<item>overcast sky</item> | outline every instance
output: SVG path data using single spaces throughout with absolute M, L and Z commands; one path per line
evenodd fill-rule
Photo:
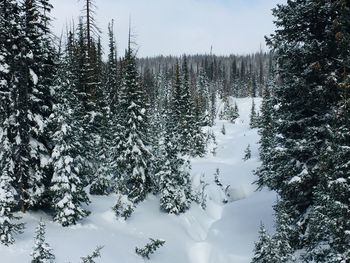
M 111 19 L 115 19 L 115 31 L 119 52 L 123 51 L 126 47 L 129 17 L 132 19 L 132 30 L 135 35 L 139 50 L 138 57 L 161 55 L 177 55 L 186 54 L 209 53 L 212 45 L 214 53 L 218 55 L 225 54 L 238 54 L 254 52 L 259 50 L 260 44 L 265 50 L 264 36 L 274 32 L 273 17 L 270 10 L 278 4 L 286 0 L 95 0 L 97 7 L 96 13 L 98 24 L 103 33 L 105 43 L 108 23 Z M 77 20 L 83 5 L 83 0 L 51 0 L 54 6 L 53 15 L 55 17 L 54 30 L 57 35 L 61 34 L 65 24 L 73 19 Z

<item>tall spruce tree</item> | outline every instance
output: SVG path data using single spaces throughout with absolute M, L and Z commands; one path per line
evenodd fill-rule
M 272 243 L 271 237 L 268 235 L 266 230 L 263 224 L 260 225 L 259 234 L 259 240 L 255 243 L 254 254 L 251 263 L 276 263 L 278 262 L 274 260 L 274 256 L 275 252 Z
M 123 113 L 121 120 L 121 125 L 123 128 L 123 135 L 119 143 L 121 145 L 118 150 L 121 150 L 118 160 L 121 179 L 123 191 L 129 198 L 132 202 L 137 203 L 144 200 L 147 194 L 151 189 L 151 180 L 149 170 L 151 155 L 148 148 L 148 144 L 146 136 L 147 122 L 146 108 L 142 86 L 140 85 L 135 56 L 131 47 L 130 32 L 129 33 L 129 42 L 124 61 L 124 69 L 122 83 L 120 89 L 120 95 L 119 108 Z
M 331 152 L 340 144 L 348 146 L 348 141 L 337 142 L 330 147 L 329 142 L 335 142 L 335 136 L 329 132 L 330 126 L 333 131 L 342 126 L 333 123 L 336 117 L 334 111 L 341 100 L 341 85 L 347 76 L 348 66 L 349 49 L 344 47 L 348 46 L 349 42 L 348 34 L 349 30 L 349 3 L 345 1 L 328 1 L 302 0 L 298 1 L 288 1 L 285 5 L 280 5 L 273 11 L 278 29 L 267 41 L 273 49 L 278 67 L 277 72 L 282 82 L 273 88 L 274 104 L 273 136 L 269 161 L 263 163 L 266 177 L 259 182 L 278 192 L 281 197 L 290 220 L 285 224 L 294 226 L 299 231 L 296 239 L 292 240 L 291 245 L 292 249 L 309 248 L 311 244 L 326 248 L 330 246 L 336 249 L 327 251 L 322 258 L 312 258 L 318 262 L 330 262 L 328 256 L 338 254 L 338 259 L 346 256 L 343 243 L 347 239 L 321 238 L 323 235 L 311 235 L 314 225 L 325 226 L 329 222 L 335 222 L 343 216 L 339 214 L 333 214 L 333 220 L 327 218 L 329 204 L 325 193 L 338 187 L 332 181 L 340 175 L 339 171 L 343 164 L 338 165 L 323 153 L 327 151 Z M 346 159 L 346 154 L 339 149 L 339 155 Z M 343 229 L 339 233 L 344 236 L 347 230 Z M 342 262 L 333 257 L 334 262 Z M 338 198 L 344 193 L 344 188 Z M 321 216 L 315 217 L 315 213 Z
M 173 114 L 169 113 L 167 115 L 162 148 L 162 156 L 160 160 L 160 168 L 155 176 L 160 179 L 159 180 L 160 205 L 162 210 L 169 213 L 178 214 L 185 212 L 190 206 L 192 197 L 191 184 L 189 170 L 189 165 L 185 160 L 180 157 L 181 152 L 180 143 L 176 136 L 173 132 L 173 128 L 176 124 L 172 118 Z
M 348 47 L 350 43 L 350 3 L 343 1 L 332 1 L 332 7 L 338 11 L 333 25 L 336 39 L 337 63 L 337 70 L 333 72 L 332 79 L 337 81 L 337 89 L 340 94 L 340 99 L 333 109 L 333 122 L 327 127 L 328 135 L 328 139 L 325 144 L 320 164 L 320 182 L 315 191 L 315 202 L 308 233 L 310 242 L 307 247 L 307 252 L 304 257 L 309 261 L 320 262 L 348 262 L 350 259 L 349 244 L 350 246 L 350 225 L 348 219 L 350 215 L 350 183 L 349 179 L 350 139 L 350 66 L 350 51 Z
M 183 154 L 189 154 L 191 149 L 189 148 L 190 146 L 189 142 L 193 141 L 193 137 L 194 133 L 193 131 L 195 123 L 194 122 L 194 107 L 192 98 L 191 94 L 191 90 L 189 76 L 189 72 L 187 60 L 187 56 L 183 56 L 182 67 L 182 76 L 181 95 L 179 103 L 181 113 L 180 126 L 180 134 L 181 150 Z
M 5 245 L 14 244 L 14 234 L 21 232 L 23 224 L 14 222 L 19 218 L 12 213 L 18 205 L 18 190 L 16 180 L 15 164 L 16 142 L 15 138 L 16 132 L 16 125 L 15 96 L 18 85 L 16 68 L 16 64 L 19 54 L 18 46 L 21 38 L 21 32 L 17 26 L 20 21 L 20 8 L 17 2 L 13 0 L 2 0 L 0 3 L 0 91 L 0 196 L 0 242 Z
M 49 15 L 51 7 L 48 1 L 30 0 L 26 0 L 23 4 L 23 19 L 21 24 L 23 27 L 23 37 L 19 46 L 20 52 L 17 71 L 19 75 L 19 85 L 17 90 L 15 102 L 17 123 L 18 130 L 16 136 L 17 147 L 16 148 L 15 170 L 18 180 L 21 208 L 24 212 L 30 207 L 36 206 L 41 204 L 43 194 L 45 191 L 47 179 L 50 150 L 50 139 L 48 136 L 48 119 L 52 111 L 52 104 L 53 100 L 51 92 L 52 82 L 52 75 L 54 68 L 55 53 L 52 43 L 52 36 L 49 29 L 50 23 Z
M 74 74 L 72 74 L 73 68 L 73 59 L 69 42 L 65 54 L 61 59 L 58 70 L 56 81 L 55 91 L 57 103 L 54 106 L 54 111 L 52 117 L 52 123 L 54 130 L 52 137 L 54 145 L 51 158 L 53 167 L 53 175 L 50 188 L 52 202 L 52 206 L 54 210 L 54 220 L 60 223 L 64 226 L 68 226 L 74 224 L 79 220 L 88 215 L 88 212 L 81 207 L 81 203 L 88 203 L 89 201 L 84 189 L 83 178 L 84 157 L 82 155 L 82 145 L 79 140 L 81 123 L 77 113 L 81 105 L 75 93 L 76 89 L 76 80 Z

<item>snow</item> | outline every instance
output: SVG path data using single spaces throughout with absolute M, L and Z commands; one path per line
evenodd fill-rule
M 35 72 L 31 69 L 29 69 L 30 74 L 31 78 L 32 82 L 33 80 L 34 85 L 37 85 L 38 81 L 38 77 Z
M 41 212 L 33 212 L 22 215 L 22 221 L 26 222 L 26 228 L 24 233 L 16 236 L 16 244 L 9 247 L 0 246 L 1 262 L 21 263 L 30 261 L 30 254 L 34 243 L 33 239 L 36 227 L 41 217 L 46 224 L 46 240 L 51 246 L 56 257 L 56 263 L 62 263 L 69 262 L 76 263 L 80 262 L 80 257 L 88 255 L 99 245 L 104 246 L 101 252 L 101 258 L 95 262 L 108 263 L 139 263 L 146 262 L 141 257 L 135 254 L 135 247 L 143 247 L 151 238 L 166 240 L 165 245 L 151 255 L 150 263 L 247 263 L 251 260 L 254 243 L 257 239 L 260 222 L 264 224 L 270 232 L 273 227 L 273 213 L 272 206 L 276 199 L 276 194 L 265 190 L 255 192 L 256 186 L 252 184 L 256 179 L 253 172 L 259 165 L 258 150 L 258 138 L 257 130 L 249 129 L 249 117 L 251 105 L 251 98 L 233 99 L 238 103 L 240 117 L 234 123 L 218 120 L 215 126 L 211 128 L 216 136 L 217 142 L 216 156 L 209 152 L 204 158 L 191 159 L 193 183 L 198 185 L 201 177 L 209 186 L 205 188 L 207 197 L 207 207 L 205 211 L 198 205 L 193 203 L 189 211 L 178 216 L 160 212 L 158 196 L 149 195 L 145 201 L 138 205 L 130 218 L 126 220 L 117 220 L 112 209 L 118 199 L 116 194 L 106 197 L 90 196 L 92 203 L 86 208 L 92 212 L 90 216 L 83 220 L 78 225 L 71 227 L 63 227 L 53 222 L 51 217 Z M 222 202 L 224 193 L 214 182 L 214 174 L 217 168 L 220 170 L 219 178 L 225 188 L 229 186 L 227 192 L 229 196 L 227 205 Z M 244 151 L 249 143 L 251 146 L 252 158 L 243 162 Z M 221 134 L 221 128 L 224 123 L 226 128 L 226 135 Z M 255 99 L 257 106 L 261 103 L 260 99 Z
M 302 181 L 300 177 L 298 176 L 294 176 L 289 182 L 289 184 L 298 183 L 300 183 Z

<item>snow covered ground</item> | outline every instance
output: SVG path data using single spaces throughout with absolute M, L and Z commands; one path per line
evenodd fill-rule
M 91 197 L 92 202 L 88 208 L 92 214 L 78 225 L 67 228 L 62 227 L 45 214 L 40 212 L 22 215 L 26 226 L 25 232 L 17 237 L 16 244 L 9 247 L 0 246 L 0 263 L 18 263 L 31 262 L 30 254 L 33 244 L 34 229 L 42 217 L 46 223 L 47 227 L 46 239 L 53 249 L 58 263 L 76 263 L 81 262 L 80 257 L 89 254 L 98 245 L 104 246 L 101 252 L 103 256 L 96 262 L 107 263 L 139 263 L 147 261 L 135 254 L 135 246 L 141 247 L 147 243 L 149 238 L 157 238 L 166 240 L 165 245 L 152 255 L 149 262 L 162 263 L 244 263 L 250 262 L 260 222 L 264 223 L 267 228 L 271 230 L 273 225 L 273 213 L 272 206 L 276 198 L 275 194 L 266 190 L 255 192 L 256 185 L 251 185 L 255 179 L 252 171 L 259 165 L 258 156 L 258 139 L 257 130 L 249 129 L 249 117 L 251 106 L 251 99 L 232 99 L 238 103 L 240 116 L 233 125 L 227 121 L 218 120 L 216 126 L 212 128 L 218 143 L 215 157 L 209 152 L 205 158 L 197 158 L 192 160 L 192 174 L 195 181 L 199 181 L 201 174 L 210 185 L 206 188 L 208 197 L 207 208 L 204 212 L 198 204 L 193 204 L 190 210 L 185 214 L 178 216 L 161 213 L 159 209 L 159 200 L 154 196 L 149 196 L 146 201 L 139 205 L 130 219 L 126 221 L 116 220 L 111 209 L 115 202 L 115 196 L 103 197 Z M 229 185 L 230 200 L 226 205 L 221 202 L 223 194 L 214 182 L 214 174 L 217 168 L 220 170 L 220 179 L 224 186 Z M 243 162 L 244 151 L 250 143 L 253 158 Z M 227 134 L 220 133 L 224 123 Z M 256 100 L 257 107 L 261 100 Z

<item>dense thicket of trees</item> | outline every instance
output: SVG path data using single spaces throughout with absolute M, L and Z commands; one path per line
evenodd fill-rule
M 192 190 L 186 156 L 203 156 L 206 152 L 206 143 L 210 136 L 203 133 L 203 126 L 213 126 L 217 116 L 232 121 L 239 116 L 237 107 L 230 104 L 229 96 L 244 97 L 264 96 L 260 117 L 254 107 L 251 112 L 251 128 L 260 127 L 262 165 L 257 172 L 259 187 L 268 187 L 278 193 L 279 199 L 275 207 L 276 217 L 276 233 L 270 237 L 262 226 L 252 262 L 290 262 L 296 259 L 303 262 L 348 262 L 350 241 L 350 193 L 349 169 L 350 149 L 350 2 L 343 0 L 326 1 L 306 0 L 292 0 L 274 10 L 278 31 L 267 39 L 274 55 L 261 52 L 246 56 L 184 55 L 180 57 L 161 57 L 137 59 L 129 36 L 129 44 L 124 57 L 118 57 L 113 20 L 108 27 L 109 44 L 107 62 L 103 59 L 100 33 L 94 18 L 95 7 L 93 0 L 85 0 L 83 12 L 78 24 L 69 28 L 59 42 L 50 31 L 50 12 L 52 8 L 48 0 L 0 0 L 0 242 L 6 245 L 14 243 L 13 235 L 24 229 L 14 212 L 41 209 L 52 214 L 54 220 L 65 226 L 73 225 L 90 213 L 82 206 L 89 203 L 88 194 L 106 195 L 114 192 L 118 193 L 115 209 L 116 215 L 130 217 L 134 207 L 150 193 L 159 194 L 161 210 L 178 215 L 187 210 L 195 196 Z M 223 112 L 218 113 L 218 98 L 224 102 Z M 248 146 L 245 158 L 249 158 L 250 150 Z
M 350 262 L 349 248 L 350 244 L 349 205 L 349 177 L 349 150 L 350 146 L 349 133 L 349 97 L 350 21 L 350 2 L 341 0 L 329 1 L 301 0 L 299 1 L 289 1 L 273 10 L 278 28 L 275 34 L 268 38 L 268 44 L 273 48 L 277 65 L 276 71 L 272 72 L 264 97 L 261 126 L 261 156 L 263 164 L 257 173 L 259 177 L 258 182 L 261 187 L 266 186 L 279 193 L 280 199 L 276 208 L 276 238 L 275 250 L 278 243 L 284 242 L 283 247 L 289 250 L 278 250 L 270 262 L 290 262 L 292 255 L 298 256 L 297 262 Z M 267 239 L 262 235 L 261 242 Z M 275 72 L 277 77 L 273 78 Z
M 93 0 L 85 0 L 82 14 L 76 26 L 67 27 L 66 33 L 59 41 L 51 32 L 51 3 L 47 0 L 28 0 L 22 1 L 0 0 L 0 196 L 1 219 L 0 228 L 1 243 L 8 244 L 14 243 L 13 234 L 23 230 L 23 224 L 16 222 L 18 218 L 13 212 L 40 209 L 52 213 L 54 220 L 65 226 L 75 224 L 90 213 L 82 205 L 90 203 L 88 193 L 102 195 L 117 192 L 119 197 L 115 207 L 117 215 L 130 214 L 137 203 L 143 201 L 148 193 L 160 194 L 160 208 L 169 213 L 178 214 L 187 210 L 194 199 L 189 172 L 190 167 L 183 156 L 202 156 L 206 153 L 207 135 L 203 133 L 202 126 L 213 125 L 217 114 L 217 99 L 226 100 L 225 111 L 222 116 L 233 121 L 238 115 L 238 111 L 227 100 L 228 96 L 259 96 L 266 79 L 266 69 L 269 56 L 262 52 L 248 56 L 217 57 L 213 55 L 136 59 L 131 39 L 124 57 L 118 57 L 113 21 L 109 24 L 107 61 L 103 60 L 100 31 L 95 20 L 96 7 Z

